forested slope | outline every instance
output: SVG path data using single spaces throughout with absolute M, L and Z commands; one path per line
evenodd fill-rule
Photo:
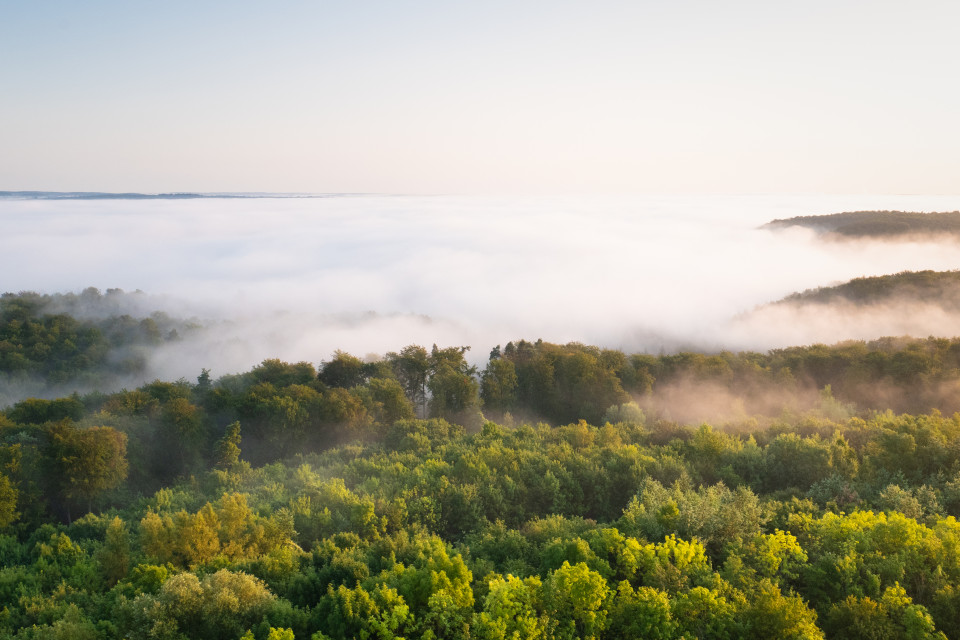
M 960 271 L 950 271 L 942 272 L 926 270 L 917 272 L 906 271 L 891 275 L 856 278 L 842 284 L 808 290 L 790 295 L 774 304 L 829 304 L 839 302 L 847 302 L 857 305 L 872 305 L 894 302 L 906 304 L 928 303 L 937 305 L 947 310 L 956 311 L 960 308 Z
M 856 239 L 860 238 L 893 239 L 909 236 L 960 236 L 960 212 L 936 212 L 930 213 L 895 211 L 857 211 L 825 215 L 805 216 L 773 220 L 762 227 L 773 230 L 794 227 L 804 227 L 837 239 Z
M 175 319 L 160 311 L 148 311 L 142 294 L 129 294 L 115 288 L 104 293 L 90 287 L 80 294 L 3 293 L 0 297 L 0 403 L 6 404 L 24 388 L 37 395 L 45 395 L 62 388 L 113 388 L 118 382 L 143 374 L 149 351 L 162 343 L 177 340 L 183 334 L 197 328 L 196 323 Z
M 848 211 L 818 216 L 799 216 L 792 218 L 773 220 L 764 225 L 763 228 L 774 230 L 792 227 L 804 227 L 837 239 L 851 240 L 859 238 L 893 239 L 911 236 L 960 236 L 960 211 L 952 211 L 929 213 L 922 213 L 911 211 Z

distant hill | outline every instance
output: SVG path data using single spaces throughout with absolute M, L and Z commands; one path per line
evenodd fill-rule
M 106 389 L 146 375 L 148 354 L 161 345 L 177 341 L 201 326 L 195 322 L 171 317 L 161 311 L 150 311 L 152 299 L 141 292 L 128 293 L 118 289 L 109 289 L 105 294 L 94 288 L 89 288 L 78 294 L 41 294 L 33 292 L 7 293 L 0 294 L 0 407 L 14 398 L 28 395 L 49 396 L 79 389 Z
M 776 219 L 761 227 L 774 230 L 792 227 L 802 227 L 811 229 L 820 234 L 842 239 L 869 238 L 890 238 L 913 235 L 926 236 L 936 236 L 941 235 L 960 236 L 960 211 L 927 213 L 894 211 L 859 211 L 815 216 L 803 216 L 786 219 Z
M 922 303 L 935 304 L 947 310 L 960 311 L 960 271 L 950 271 L 942 272 L 927 270 L 916 272 L 906 271 L 891 275 L 857 278 L 839 285 L 812 289 L 790 295 L 773 304 L 831 304 L 844 301 L 860 305 L 867 305 L 895 301 L 901 303 Z

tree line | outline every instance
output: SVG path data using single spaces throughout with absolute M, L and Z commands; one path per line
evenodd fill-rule
M 841 239 L 873 238 L 882 239 L 894 239 L 909 236 L 954 236 L 960 233 L 960 211 L 927 213 L 884 210 L 882 211 L 861 211 L 811 216 L 800 216 L 787 219 L 777 219 L 766 224 L 763 228 L 780 229 L 796 226 L 810 228 L 818 233 Z

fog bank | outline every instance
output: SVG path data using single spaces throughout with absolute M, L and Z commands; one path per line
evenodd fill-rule
M 771 219 L 860 209 L 953 210 L 960 208 L 960 197 L 880 196 L 709 196 L 602 198 L 477 198 L 434 196 L 353 196 L 311 199 L 84 200 L 68 201 L 0 199 L 5 232 L 0 238 L 0 289 L 7 291 L 67 292 L 90 287 L 141 290 L 159 298 L 170 315 L 196 318 L 207 328 L 157 352 L 150 371 L 164 377 L 193 377 L 205 366 L 218 375 L 246 369 L 268 357 L 319 362 L 339 348 L 360 355 L 396 350 L 409 343 L 472 344 L 474 360 L 485 360 L 489 347 L 522 337 L 556 342 L 579 341 L 632 351 L 754 349 L 891 334 L 955 334 L 957 323 L 934 308 L 862 313 L 852 310 L 751 310 L 793 292 L 863 276 L 924 269 L 945 270 L 960 267 L 960 243 L 937 241 L 829 243 L 802 229 L 773 232 L 757 228 Z

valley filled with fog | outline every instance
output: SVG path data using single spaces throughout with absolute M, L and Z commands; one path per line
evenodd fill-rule
M 395 350 L 407 344 L 471 345 L 478 363 L 493 346 L 522 338 L 562 342 L 577 341 L 636 352 L 752 350 L 891 335 L 955 335 L 955 315 L 936 306 L 898 305 L 893 300 L 866 310 L 844 305 L 762 306 L 795 292 L 866 276 L 927 269 L 950 270 L 960 266 L 960 243 L 948 240 L 826 242 L 807 229 L 766 230 L 759 227 L 773 219 L 859 210 L 951 211 L 960 208 L 960 199 L 944 196 L 671 196 L 536 198 L 344 195 L 323 197 L 0 199 L 6 230 L 0 241 L 3 292 L 77 293 L 88 287 L 144 292 L 136 306 L 122 311 L 138 317 L 158 310 L 196 325 L 152 353 L 148 375 L 165 379 L 194 378 L 203 366 L 219 375 L 247 369 L 266 358 L 319 362 L 339 348 L 361 356 Z

